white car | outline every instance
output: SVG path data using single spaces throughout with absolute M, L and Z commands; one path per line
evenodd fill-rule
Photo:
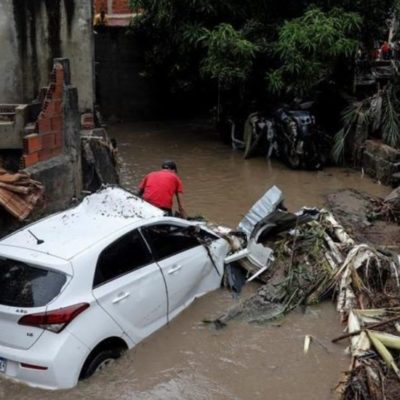
M 0 375 L 35 386 L 50 389 L 62 389 L 74 387 L 80 379 L 88 377 L 172 319 L 196 298 L 220 286 L 223 273 L 224 259 L 229 250 L 229 244 L 200 223 L 164 216 L 163 212 L 120 188 L 108 188 L 87 197 L 76 207 L 41 220 L 7 237 L 0 241 Z

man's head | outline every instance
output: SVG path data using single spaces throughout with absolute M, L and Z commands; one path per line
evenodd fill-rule
M 175 172 L 177 172 L 177 167 L 175 162 L 170 160 L 166 160 L 162 163 L 161 167 L 162 169 L 166 169 L 171 170 Z
M 104 9 L 103 8 L 100 12 L 100 15 L 103 19 L 105 17 L 106 13 Z

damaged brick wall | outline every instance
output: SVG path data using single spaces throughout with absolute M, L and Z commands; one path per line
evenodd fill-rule
M 35 132 L 24 137 L 23 144 L 23 155 L 22 160 L 23 168 L 31 166 L 39 162 L 44 161 L 61 154 L 63 150 L 64 136 L 64 118 L 63 107 L 64 77 L 64 69 L 61 63 L 55 63 L 51 75 L 51 80 L 44 97 L 42 104 L 42 109 L 35 124 Z
M 0 208 L 0 237 L 24 224 L 48 214 L 63 209 L 71 204 L 73 200 L 81 195 L 82 187 L 82 173 L 80 123 L 80 116 L 77 89 L 71 85 L 70 67 L 68 59 L 55 59 L 49 86 L 41 91 L 41 110 L 34 114 L 36 121 L 25 126 L 23 144 L 23 155 L 21 161 L 25 171 L 33 179 L 40 182 L 44 185 L 44 195 L 43 206 L 33 212 L 29 219 L 23 222 L 19 222 L 2 208 Z
M 45 187 L 45 204 L 44 209 L 45 213 L 53 212 L 64 208 L 71 204 L 72 199 L 80 196 L 82 188 L 82 173 L 80 127 L 80 116 L 77 89 L 71 84 L 70 65 L 68 59 L 55 59 L 50 81 L 50 86 L 43 92 L 42 109 L 34 126 L 34 132 L 25 137 L 23 161 L 25 165 L 25 171 L 34 179 L 42 183 Z

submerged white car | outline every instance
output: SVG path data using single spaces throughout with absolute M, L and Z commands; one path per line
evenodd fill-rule
M 107 188 L 86 198 L 76 207 L 41 220 L 7 237 L 0 241 L 0 375 L 43 388 L 53 389 L 72 388 L 80 379 L 88 377 L 172 319 L 196 298 L 220 286 L 223 273 L 224 259 L 229 250 L 229 244 L 202 224 L 165 216 L 163 212 L 120 188 Z

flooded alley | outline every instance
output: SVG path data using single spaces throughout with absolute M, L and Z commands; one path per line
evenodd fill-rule
M 344 345 L 332 345 L 330 339 L 341 334 L 341 327 L 333 303 L 308 308 L 305 312 L 297 311 L 284 319 L 264 326 L 252 325 L 242 322 L 230 322 L 226 329 L 216 331 L 203 324 L 202 320 L 216 317 L 236 301 L 227 290 L 220 289 L 201 298 L 166 326 L 135 347 L 110 367 L 91 379 L 82 382 L 74 389 L 55 393 L 31 388 L 8 381 L 2 381 L 0 387 L 0 399 L 27 400 L 73 399 L 168 400 L 176 399 L 245 400 L 267 399 L 276 400 L 327 400 L 336 398 L 333 391 L 351 360 L 344 353 Z M 212 221 L 235 226 L 255 201 L 273 184 L 278 185 L 283 191 L 289 210 L 295 210 L 302 206 L 323 206 L 325 194 L 343 188 L 356 188 L 374 195 L 385 195 L 391 190 L 361 176 L 359 172 L 337 168 L 328 168 L 319 172 L 291 171 L 277 161 L 267 161 L 261 157 L 244 161 L 241 155 L 220 142 L 215 131 L 198 123 L 160 123 L 117 125 L 110 129 L 110 135 L 118 140 L 123 186 L 133 190 L 144 174 L 159 167 L 163 159 L 174 159 L 184 183 L 186 208 L 190 215 L 202 215 Z M 307 355 L 303 354 L 303 340 L 308 333 L 317 339 Z M 255 290 L 255 285 L 245 289 L 244 297 Z

